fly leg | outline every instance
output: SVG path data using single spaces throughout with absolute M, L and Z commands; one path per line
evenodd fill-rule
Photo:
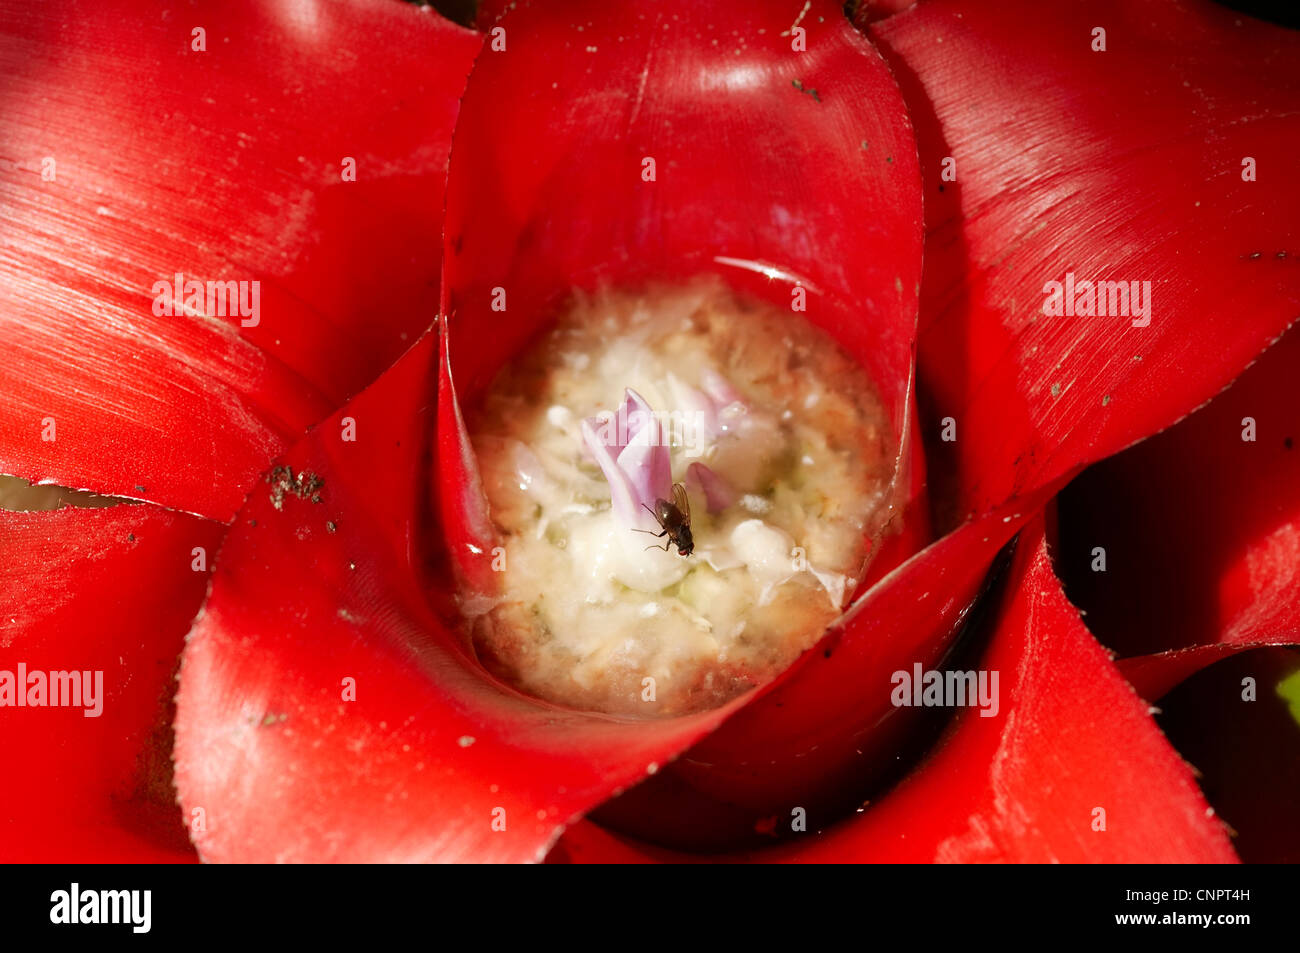
M 657 534 L 652 531 L 633 528 L 633 531 L 643 533 L 654 536 L 661 539 L 669 533 L 666 529 Z M 653 548 L 656 549 L 661 549 L 667 553 L 671 545 L 671 539 L 661 547 L 657 544 L 645 547 L 646 550 Z

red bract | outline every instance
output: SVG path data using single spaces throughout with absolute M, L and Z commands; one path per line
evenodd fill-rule
M 8 350 L 0 377 L 0 472 L 143 499 L 228 520 L 275 451 L 377 375 L 423 331 L 436 307 L 441 196 L 453 117 L 479 37 L 414 8 L 378 2 L 313 9 L 312 19 L 254 2 L 207 10 L 193 22 L 162 14 L 152 3 L 7 5 L 0 26 L 0 131 L 9 161 L 0 165 L 5 248 L 0 254 L 0 323 Z M 220 525 L 132 507 L 120 513 L 1 514 L 6 548 L 0 666 L 104 669 L 109 702 L 102 718 L 68 725 L 67 712 L 29 711 L 7 745 L 32 766 L 30 784 L 6 787 L 3 818 L 15 836 L 4 838 L 5 859 L 150 859 L 192 855 L 169 791 L 170 700 L 181 639 L 203 598 L 208 568 L 195 572 L 193 546 L 202 546 L 209 569 L 222 535 Z M 154 316 L 151 285 L 178 272 L 201 280 L 242 279 L 263 281 L 259 326 L 240 330 L 237 319 Z M 183 539 L 155 549 L 156 525 Z M 347 156 L 359 163 L 355 183 L 341 178 Z M 113 547 L 97 539 L 102 527 L 113 525 Z M 192 49 L 197 27 L 205 29 L 203 53 Z M 384 64 L 379 85 L 366 63 Z
M 56 587 L 25 592 L 2 649 L 32 666 L 116 670 L 118 710 L 85 731 L 80 712 L 26 712 L 21 744 L 55 786 L 6 791 L 4 818 L 38 837 L 7 850 L 28 858 L 75 809 L 109 830 L 103 856 L 178 856 L 183 821 L 206 860 L 537 860 L 563 835 L 554 859 L 670 859 L 669 843 L 720 860 L 1233 860 L 1228 838 L 1122 671 L 1152 697 L 1226 647 L 1293 638 L 1299 613 L 1282 559 L 1294 555 L 1289 426 L 1271 408 L 1296 405 L 1286 341 L 1225 397 L 1095 478 L 1165 497 L 1128 513 L 1158 516 L 1181 560 L 1167 582 L 1175 594 L 1191 574 L 1219 593 L 1205 624 L 1176 640 L 1159 614 L 1102 641 L 1132 657 L 1115 667 L 1064 596 L 1049 561 L 1042 510 L 1079 470 L 1172 423 L 1215 395 L 1284 330 L 1300 306 L 1294 226 L 1300 200 L 1281 170 L 1298 149 L 1296 36 L 1199 4 L 926 4 L 870 27 L 884 61 L 829 1 L 807 7 L 737 1 L 662 7 L 521 3 L 497 21 L 464 87 L 479 37 L 408 6 L 370 3 L 288 19 L 252 3 L 189 25 L 135 10 L 21 8 L 3 34 L 5 144 L 22 161 L 0 173 L 16 243 L 4 253 L 0 307 L 16 356 L 1 378 L 0 470 L 154 501 L 233 523 L 183 658 L 174 747 L 182 813 L 166 808 L 166 708 L 180 637 L 203 595 L 192 548 L 214 553 L 221 524 L 149 507 L 4 517 L 8 600 L 52 557 L 31 541 L 93 530 L 104 538 L 57 562 Z M 902 533 L 875 558 L 873 577 L 840 623 L 771 686 L 706 715 L 645 723 L 569 711 L 523 696 L 484 673 L 456 628 L 455 579 L 484 585 L 492 535 L 458 412 L 544 324 L 573 287 L 684 279 L 702 271 L 785 307 L 796 284 L 808 289 L 808 317 L 837 338 L 884 395 L 899 439 Z M 1000 714 L 963 709 L 919 762 L 938 725 L 890 702 L 892 673 L 950 660 L 1001 674 Z M 192 278 L 263 280 L 261 321 L 153 317 L 147 289 L 179 271 Z M 1044 314 L 1045 286 L 1067 277 L 1152 282 L 1152 319 Z M 1206 465 L 1205 444 L 1231 439 L 1252 414 L 1270 456 Z M 943 536 L 929 542 L 917 432 L 924 432 Z M 52 182 L 39 178 L 46 139 L 75 145 Z M 762 848 L 798 808 L 808 816 L 804 840 Z M 1112 561 L 1168 558 L 1140 542 L 1108 542 Z M 1171 492 L 1147 473 L 1181 486 L 1187 472 L 1208 474 L 1200 490 Z M 1021 531 L 1011 566 L 990 577 L 996 552 Z M 1200 508 L 1201 549 L 1187 546 L 1187 508 Z M 51 763 L 66 743 L 97 752 L 70 765 Z M 1064 515 L 1067 564 L 1087 548 Z M 1138 597 L 1112 567 L 1107 598 Z M 406 351 L 373 386 L 299 437 Z M 442 321 L 430 326 L 440 259 Z M 347 156 L 357 159 L 357 182 L 339 176 Z M 193 28 L 206 28 L 206 52 L 191 49 Z M 262 484 L 253 478 L 292 443 Z
M 0 668 L 13 673 L 21 662 L 29 672 L 103 672 L 100 715 L 87 718 L 84 707 L 3 709 L 4 751 L 17 767 L 0 787 L 0 855 L 6 861 L 173 861 L 193 858 L 171 785 L 171 701 L 183 638 L 208 583 L 207 563 L 214 556 L 224 528 L 217 523 L 146 506 L 0 514 Z
M 0 225 L 6 236 L 0 292 L 0 335 L 8 350 L 0 372 L 0 473 L 142 499 L 228 521 L 269 459 L 379 374 L 424 331 L 437 307 L 441 200 L 452 121 L 479 37 L 426 12 L 381 0 L 342 5 L 228 4 L 192 11 L 131 0 L 114 3 L 6 4 L 0 31 L 0 133 L 7 161 L 0 167 Z M 260 309 L 255 326 L 241 327 L 241 317 L 156 315 L 153 285 L 178 275 L 201 281 L 260 281 Z M 355 182 L 344 178 L 348 158 L 355 160 Z
M 892 792 L 809 847 L 791 849 L 788 859 L 971 862 L 1230 862 L 1235 858 L 1225 833 L 1197 789 L 1191 771 L 1160 734 L 1142 701 L 1120 675 L 1064 596 L 1052 568 L 1039 523 L 1023 530 L 988 648 L 975 667 L 1001 675 L 1002 706 L 997 715 L 986 718 L 978 708 L 962 709 L 930 755 Z
M 926 187 L 927 256 L 922 295 L 919 389 L 923 408 L 935 420 L 953 416 L 959 431 L 956 441 L 930 440 L 927 457 L 951 519 L 964 518 L 1059 478 L 1165 427 L 1214 395 L 1296 318 L 1300 304 L 1295 255 L 1297 193 L 1283 181 L 1300 144 L 1300 123 L 1286 116 L 1300 93 L 1300 35 L 1241 17 L 1208 3 L 1120 2 L 1046 4 L 1015 0 L 996 4 L 927 3 L 872 27 L 903 88 L 916 126 Z M 1149 325 L 1137 328 L 1128 317 L 1045 316 L 1046 282 L 1064 281 L 1068 272 L 1087 280 L 1150 281 L 1153 307 Z M 1243 158 L 1255 159 L 1258 181 L 1243 181 Z M 1107 49 L 1093 52 L 1093 29 L 1106 29 Z M 955 160 L 956 182 L 941 178 L 946 158 Z
M 1121 669 L 1152 701 L 1193 672 L 1236 651 L 1271 643 L 1300 643 L 1300 452 L 1295 446 L 1300 437 L 1300 333 L 1293 329 L 1222 395 L 1173 429 L 1100 465 L 1078 481 L 1064 497 L 1062 536 L 1067 543 L 1072 595 L 1088 613 L 1089 624 L 1107 646 L 1125 658 Z M 1184 528 L 1189 522 L 1196 527 L 1195 545 L 1186 545 Z M 1093 571 L 1099 547 L 1106 561 L 1103 571 Z

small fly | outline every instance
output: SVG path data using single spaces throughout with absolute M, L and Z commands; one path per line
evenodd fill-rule
M 689 500 L 684 485 L 674 482 L 672 489 L 673 500 L 657 499 L 653 510 L 643 502 L 643 507 L 652 514 L 660 526 L 662 531 L 656 534 L 648 530 L 634 530 L 661 538 L 668 537 L 662 548 L 666 552 L 674 545 L 680 556 L 688 556 L 692 554 L 694 545 L 691 527 Z M 660 548 L 657 544 L 646 548 Z

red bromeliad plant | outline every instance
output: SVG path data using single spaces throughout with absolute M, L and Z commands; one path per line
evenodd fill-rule
M 125 499 L 114 506 L 0 513 L 0 671 L 103 671 L 102 711 L 0 706 L 7 754 L 26 769 L 0 792 L 3 859 L 203 860 L 993 860 L 1234 861 L 1233 840 L 1152 715 L 1151 702 L 1228 654 L 1267 696 L 1286 681 L 1300 637 L 1297 339 L 1285 331 L 1300 312 L 1299 200 L 1284 171 L 1300 147 L 1296 34 L 1205 3 L 967 4 L 937 0 L 857 28 L 828 3 L 518 3 L 474 33 L 420 9 L 377 0 L 350 4 L 248 5 L 166 16 L 135 3 L 8 5 L 0 32 L 3 251 L 0 314 L 9 359 L 0 366 L 0 473 Z M 463 420 L 500 368 L 538 335 L 570 292 L 704 275 L 781 308 L 804 291 L 807 319 L 833 337 L 880 395 L 893 436 L 891 525 L 843 617 L 774 681 L 711 710 L 651 721 L 572 710 L 525 695 L 486 672 L 459 625 L 458 587 L 492 588 L 495 534 Z M 1249 836 L 1248 860 L 1297 849 L 1284 798 L 1250 797 L 1189 712 L 1238 710 L 1242 689 L 1212 670 L 1174 691 L 1169 736 L 1191 740 L 1230 823 L 1268 809 L 1269 837 Z M 894 673 L 947 665 L 999 674 L 1000 705 L 943 719 L 893 701 Z M 172 280 L 259 281 L 257 314 L 166 313 L 150 303 Z M 1081 281 L 1135 281 L 1131 314 L 1052 306 L 1049 288 Z M 1293 751 L 1296 724 L 1276 705 L 1267 729 Z

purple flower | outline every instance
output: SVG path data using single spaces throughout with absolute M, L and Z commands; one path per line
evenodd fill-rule
M 582 429 L 585 444 L 601 468 L 610 486 L 613 511 L 617 518 L 629 528 L 658 530 L 652 511 L 657 498 L 671 499 L 672 484 L 670 450 L 659 420 L 644 399 L 629 387 L 624 400 L 614 415 L 604 414 L 583 420 Z

